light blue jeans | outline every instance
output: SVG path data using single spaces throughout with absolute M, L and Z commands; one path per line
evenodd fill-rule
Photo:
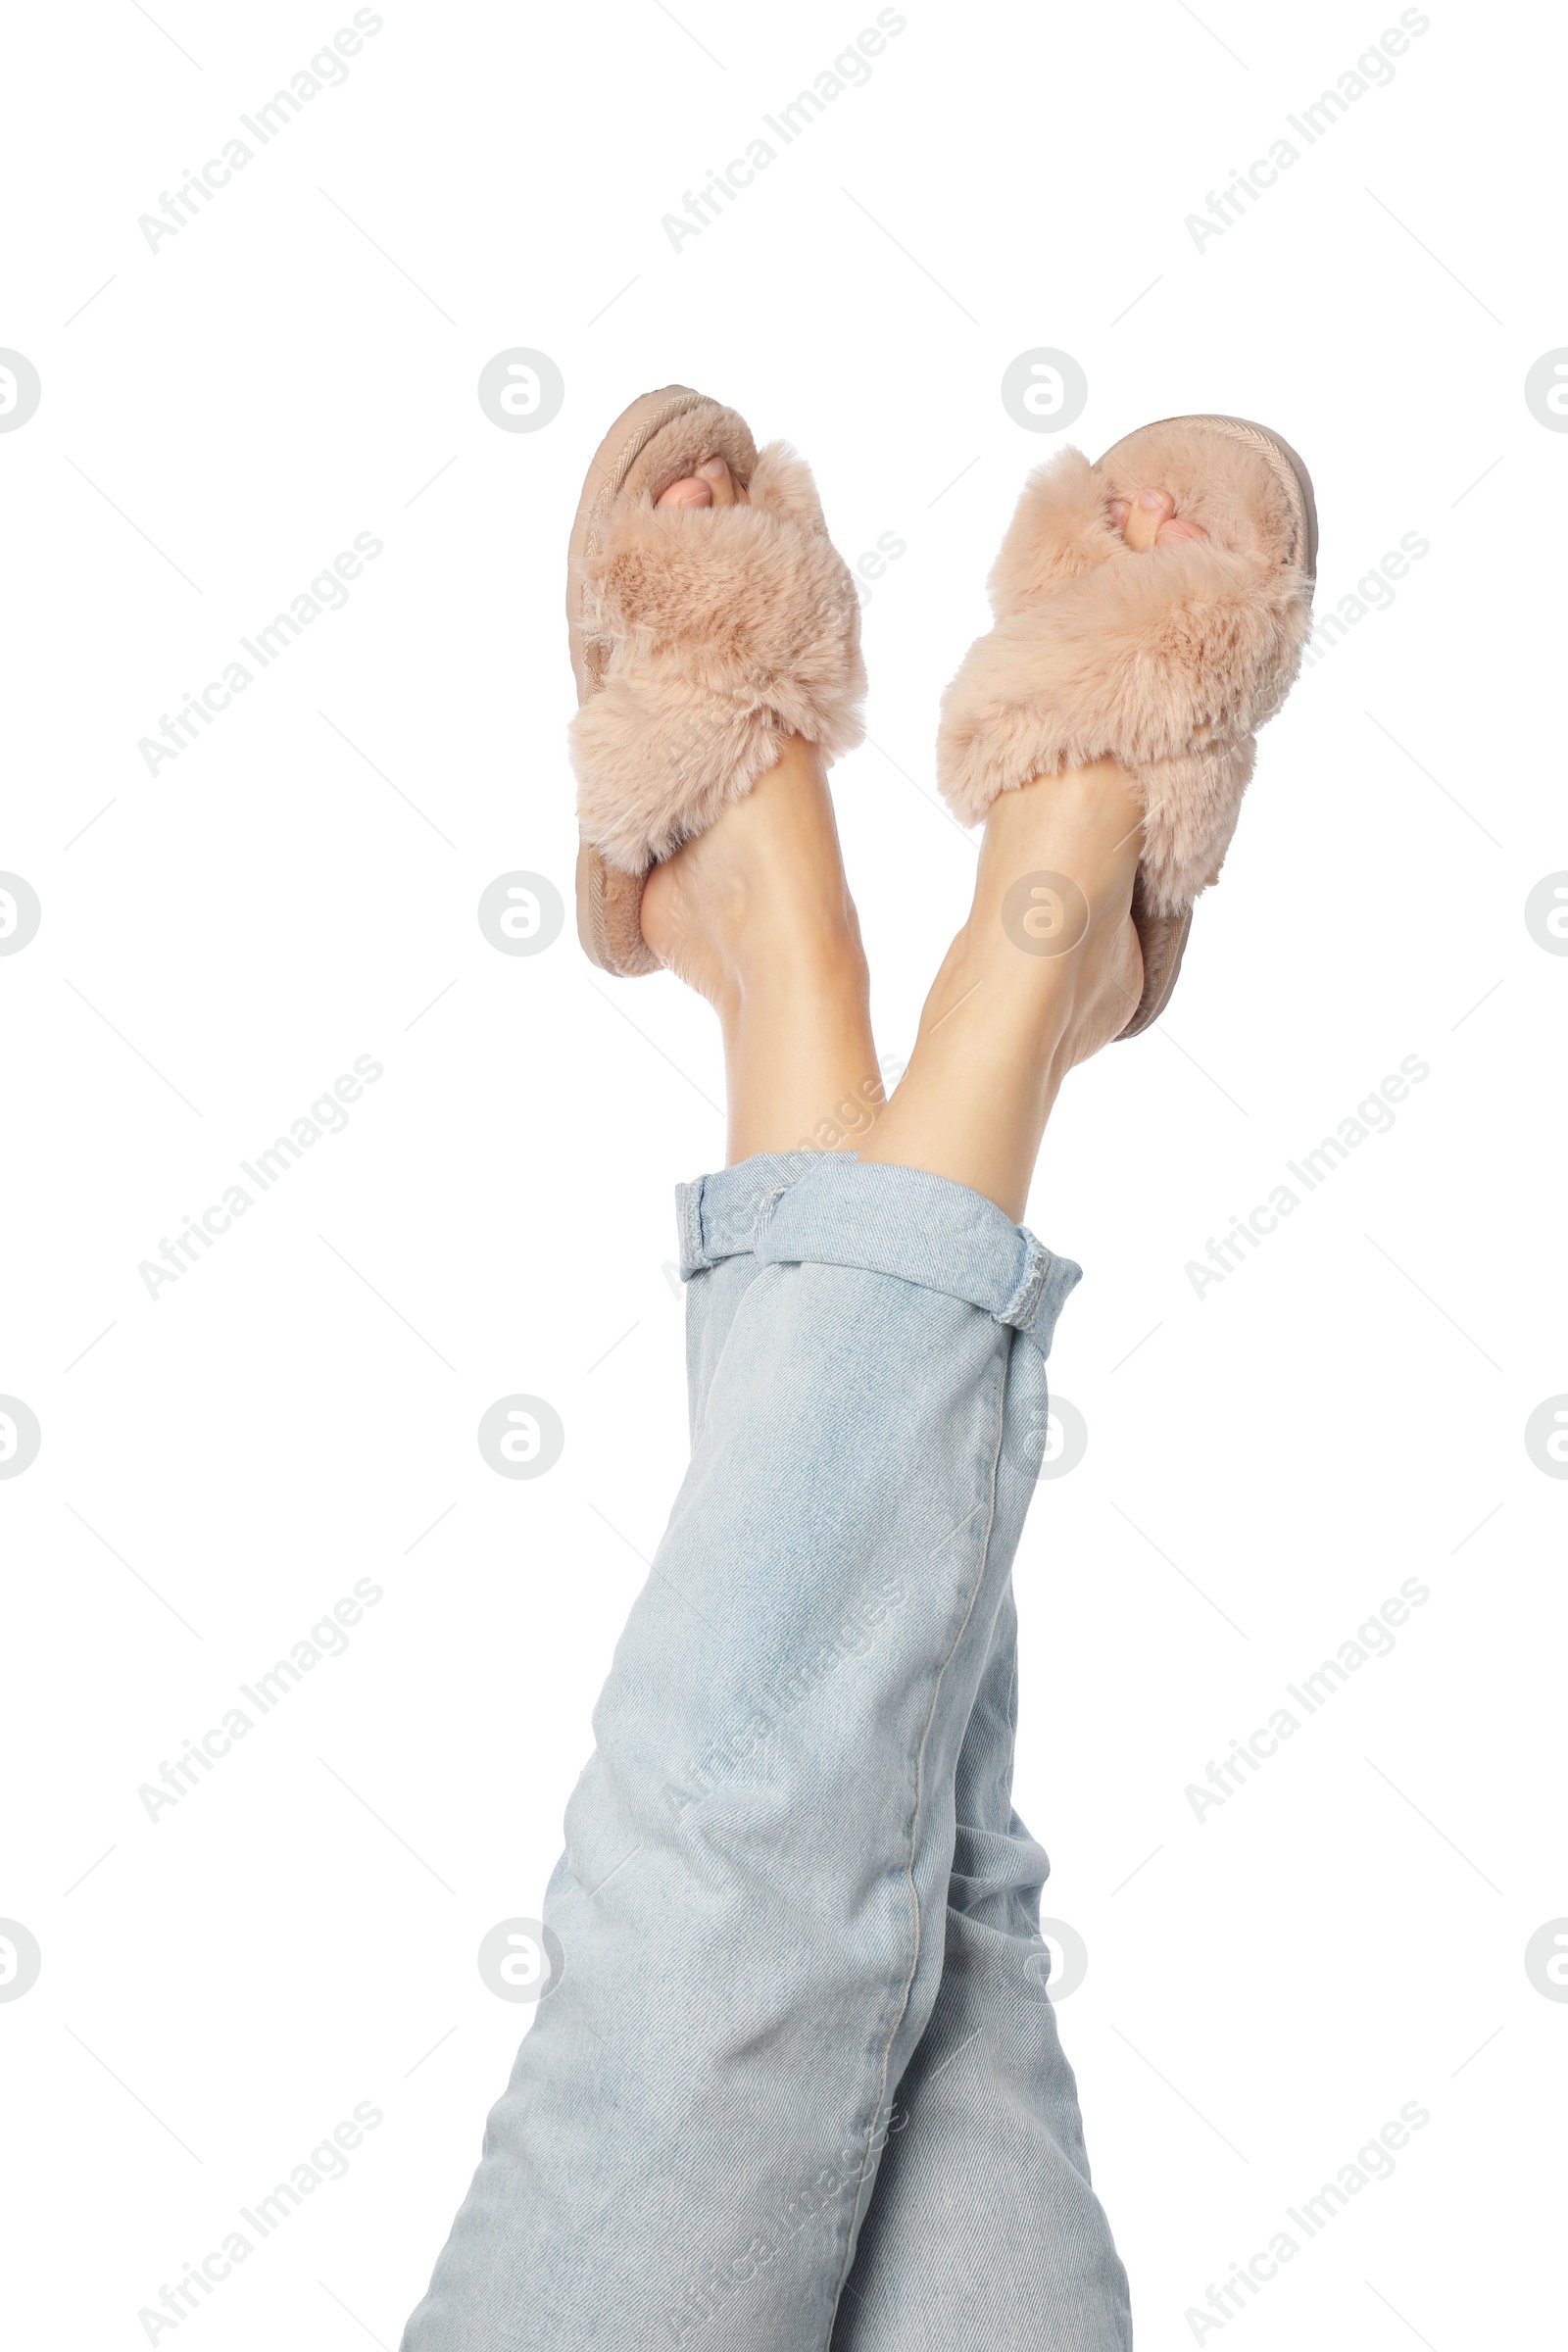
M 1044 1454 L 1049 1339 L 1078 1271 L 971 1191 L 910 1169 L 797 1155 L 756 1158 L 680 1190 L 693 1444 L 692 1462 L 595 1714 L 596 1750 L 573 1794 L 544 1914 L 562 1961 L 489 2124 L 479 2170 L 404 2339 L 404 2352 L 1123 2352 L 1132 2340 L 1125 2276 L 1091 2184 L 1072 2075 L 1057 2038 L 1036 1918 L 1048 1862 L 1010 1804 L 1017 1669 L 1010 1566 Z

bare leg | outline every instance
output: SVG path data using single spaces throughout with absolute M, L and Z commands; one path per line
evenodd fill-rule
M 798 741 L 753 792 L 650 877 L 644 902 L 644 932 L 661 958 L 714 1004 L 724 1030 L 732 1162 L 760 1152 L 855 1147 L 863 1160 L 897 1163 L 950 1178 L 1020 1218 L 1047 1119 L 1066 1071 L 1119 1034 L 1139 1001 L 1143 965 L 1129 910 L 1141 841 L 1140 810 L 1121 768 L 1108 760 L 1002 795 L 988 818 L 971 913 L 936 976 L 906 1077 L 884 1110 L 869 1021 L 866 968 L 820 761 Z M 1135 552 L 1202 531 L 1175 514 L 1170 494 L 1153 490 L 1111 514 Z M 746 497 L 718 459 L 664 492 L 661 506 L 728 505 Z
M 852 1146 L 865 1137 L 882 1098 L 870 1024 L 867 971 L 855 910 L 845 880 L 832 806 L 820 760 L 810 747 L 792 740 L 779 763 L 712 827 L 653 872 L 643 902 L 643 930 L 656 955 L 715 1006 L 725 1048 L 730 1163 L 760 1152 Z
M 643 934 L 663 962 L 710 1003 L 719 1016 L 725 1049 L 731 1164 L 759 1152 L 853 1147 L 863 1140 L 883 1099 L 869 1015 L 867 971 L 822 762 L 810 746 L 792 738 L 777 765 L 707 831 L 651 874 L 643 901 Z M 727 505 L 744 498 L 721 460 L 711 460 L 699 475 L 670 486 L 660 506 Z
M 914 1052 L 897 1092 L 860 1156 L 918 1168 L 967 1186 L 1020 1219 L 1046 1121 L 1066 1071 L 1115 1037 L 1138 1005 L 1143 964 L 1129 910 L 1142 832 L 1139 808 L 1119 766 L 1105 760 L 1056 778 L 1043 778 L 1000 797 L 988 817 L 971 914 L 951 948 L 928 997 Z

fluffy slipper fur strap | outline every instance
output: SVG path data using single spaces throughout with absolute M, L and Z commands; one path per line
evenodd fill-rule
M 1309 623 L 1312 557 L 1307 493 L 1296 486 L 1284 451 L 1255 428 L 1221 433 L 1201 419 L 1181 419 L 1133 434 L 1097 466 L 1069 449 L 1030 476 L 988 584 L 997 625 L 971 649 L 944 699 L 938 744 L 939 782 L 961 822 L 978 823 L 999 792 L 1109 756 L 1125 768 L 1145 805 L 1142 897 L 1153 915 L 1180 915 L 1218 874 L 1253 763 L 1255 730 L 1277 710 L 1297 673 Z M 1158 484 L 1172 491 L 1177 513 L 1203 525 L 1211 536 L 1134 553 L 1107 519 L 1107 502 Z
M 829 540 L 810 470 L 787 445 L 776 442 L 762 451 L 749 479 L 750 506 L 654 510 L 664 481 L 650 478 L 619 496 L 579 562 L 588 655 L 602 685 L 576 713 L 569 732 L 581 832 L 609 866 L 639 875 L 707 827 L 778 760 L 785 736 L 799 733 L 830 761 L 861 742 L 865 675 L 859 648 L 859 606 L 850 573 Z

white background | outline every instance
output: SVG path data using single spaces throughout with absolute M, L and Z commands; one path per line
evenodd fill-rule
M 1047 1908 L 1087 1939 L 1090 1970 L 1061 2019 L 1148 2352 L 1196 2340 L 1186 2313 L 1411 2100 L 1431 2123 L 1218 2336 L 1290 2351 L 1545 2341 L 1568 2010 L 1527 1980 L 1526 1940 L 1568 1909 L 1560 1798 L 1564 1484 L 1527 1458 L 1525 1417 L 1568 1385 L 1560 1246 L 1562 959 L 1527 934 L 1526 893 L 1568 862 L 1560 744 L 1564 437 L 1526 409 L 1526 369 L 1568 338 L 1560 235 L 1561 27 L 1543 13 L 1437 6 L 1404 56 L 1242 220 L 1199 249 L 1184 221 L 1398 19 L 1393 6 L 910 7 L 873 69 L 678 253 L 660 222 L 876 18 L 874 7 L 612 0 L 582 11 L 389 4 L 353 66 L 156 252 L 136 225 L 351 18 L 320 0 L 251 10 L 107 0 L 14 26 L 0 165 L 12 251 L 0 336 L 40 370 L 38 414 L 0 443 L 9 689 L 1 862 L 39 893 L 38 936 L 0 965 L 8 1203 L 0 1386 L 38 1415 L 39 1457 L 1 1489 L 8 1828 L 0 1908 L 39 1939 L 40 1980 L 1 2013 L 10 2335 L 27 2346 L 142 2344 L 138 2313 L 365 2100 L 385 2122 L 175 2332 L 182 2346 L 393 2346 L 465 2189 L 524 2016 L 484 1988 L 473 1954 L 492 1923 L 537 1910 L 612 1648 L 679 1478 L 686 1438 L 670 1188 L 723 1153 L 710 1016 L 667 978 L 612 984 L 564 937 L 536 957 L 498 955 L 475 922 L 480 890 L 509 868 L 571 876 L 564 549 L 587 456 L 630 397 L 674 379 L 707 388 L 808 454 L 845 556 L 905 539 L 865 612 L 872 741 L 835 775 L 886 1055 L 900 1057 L 969 884 L 972 850 L 931 797 L 937 698 L 985 614 L 983 579 L 1025 471 L 1055 446 L 1004 412 L 1002 370 L 1032 346 L 1072 352 L 1091 389 L 1071 437 L 1094 453 L 1149 417 L 1217 406 L 1278 426 L 1312 466 L 1322 513 L 1321 612 L 1411 532 L 1431 550 L 1307 676 L 1269 732 L 1222 888 L 1204 900 L 1170 1018 L 1072 1079 L 1047 1139 L 1030 1222 L 1085 1266 L 1052 1366 L 1091 1432 L 1083 1465 L 1041 1491 L 1017 1566 L 1026 1654 L 1019 1807 L 1054 1856 Z M 1431 1076 L 1242 1268 L 1199 1298 L 1183 1269 L 1408 1054 Z M 363 531 L 384 543 L 351 593 L 156 777 L 136 747 Z M 1246 1788 L 1199 1821 L 1184 1791 L 1411 1576 L 1431 1598 Z M 198 1264 L 151 1298 L 137 1268 L 363 1054 L 385 1075 Z M 364 1577 L 383 1592 L 349 1640 L 156 1824 L 136 1793 Z M 502 1481 L 475 1447 L 481 1410 L 516 1390 L 553 1401 L 567 1441 L 548 1477 Z M 500 432 L 474 397 L 481 366 L 511 345 L 549 353 L 567 394 L 546 430 Z

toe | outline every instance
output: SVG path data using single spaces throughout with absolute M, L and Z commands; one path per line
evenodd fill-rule
M 713 493 L 709 481 L 698 477 L 686 477 L 668 486 L 656 502 L 656 509 L 661 510 L 683 508 L 705 508 L 714 503 Z
M 1187 518 L 1175 517 L 1163 521 L 1158 528 L 1156 542 L 1160 547 L 1183 541 L 1205 541 L 1208 535 L 1203 526 Z
M 705 462 L 698 469 L 698 476 L 710 487 L 712 503 L 716 507 L 728 507 L 740 503 L 748 503 L 744 489 L 737 483 L 724 460 L 716 456 Z
M 1162 489 L 1146 489 L 1137 496 L 1128 513 L 1124 528 L 1124 536 L 1128 547 L 1136 552 L 1147 552 L 1152 548 L 1162 525 L 1174 515 L 1175 502 L 1169 492 Z
M 725 461 L 716 455 L 701 464 L 693 474 L 670 484 L 656 502 L 656 508 L 662 510 L 681 508 L 725 508 L 750 503 L 746 490 L 733 476 Z

